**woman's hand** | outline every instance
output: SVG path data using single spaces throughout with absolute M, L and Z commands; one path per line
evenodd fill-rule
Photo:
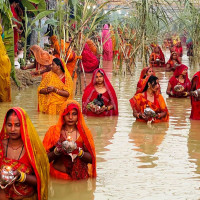
M 143 113 L 141 113 L 140 117 L 146 121 L 150 120 L 149 119 L 149 116 L 148 116 Z
M 96 114 L 100 114 L 108 109 L 106 108 L 108 107 L 103 106 L 105 107 L 102 107 L 96 111 Z
M 16 169 L 13 173 L 14 177 L 16 178 L 15 181 L 19 179 L 21 175 L 21 173 L 17 170 Z
M 56 91 L 55 87 L 51 86 L 47 87 L 47 89 L 48 93 L 55 92 Z
M 32 76 L 34 76 L 38 75 L 38 72 L 36 71 L 32 71 L 30 72 Z

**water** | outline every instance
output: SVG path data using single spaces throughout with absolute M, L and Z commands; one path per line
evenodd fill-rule
M 129 103 L 129 99 L 134 95 L 141 68 L 139 63 L 132 76 L 112 76 L 112 64 L 107 62 L 104 67 L 117 93 L 119 106 L 119 117 L 113 117 L 98 118 L 92 117 L 85 117 L 86 122 L 93 134 L 95 142 L 97 157 L 97 176 L 96 180 L 65 182 L 52 179 L 49 185 L 50 191 L 49 200 L 75 200 L 79 199 L 84 200 L 112 200 L 124 199 L 128 200 L 137 199 L 188 199 L 193 200 L 200 199 L 200 136 L 199 131 L 200 125 L 200 121 L 190 121 L 189 117 L 191 110 L 190 99 L 182 99 L 168 98 L 166 91 L 168 81 L 172 74 L 171 72 L 165 72 L 161 69 L 156 69 L 156 75 L 160 78 L 161 91 L 167 104 L 170 115 L 170 119 L 169 123 L 164 123 L 148 125 L 142 123 L 136 122 L 132 115 L 132 110 Z M 41 139 L 43 139 L 45 133 L 49 127 L 57 122 L 58 116 L 49 116 L 37 112 L 37 87 L 36 86 L 20 91 L 12 91 L 12 103 L 4 103 L 0 104 L 0 124 L 2 124 L 6 111 L 13 106 L 21 106 L 27 111 Z M 191 78 L 198 69 L 189 68 L 189 77 Z M 183 56 L 183 63 L 188 65 L 187 56 Z M 89 83 L 92 75 L 87 73 L 87 83 Z M 75 99 L 81 103 L 81 95 L 77 95 Z

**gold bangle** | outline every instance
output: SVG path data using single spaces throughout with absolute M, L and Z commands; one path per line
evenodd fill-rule
M 42 72 L 38 71 L 38 75 L 40 75 L 40 73 Z
M 107 111 L 110 111 L 110 106 L 107 106 Z
M 26 173 L 24 173 L 20 171 L 20 177 L 17 181 L 22 183 L 25 182 L 26 178 Z
M 57 151 L 57 147 L 54 148 L 54 154 L 57 156 L 61 154 Z
M 83 150 L 81 148 L 77 156 L 80 157 L 82 156 L 83 152 Z
M 56 94 L 58 94 L 59 90 L 60 89 L 56 89 Z

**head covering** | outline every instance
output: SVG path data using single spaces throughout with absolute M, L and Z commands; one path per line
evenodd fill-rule
M 155 52 L 156 47 L 160 48 L 159 49 L 159 53 L 161 57 L 162 58 L 160 59 L 165 61 L 165 57 L 159 45 L 155 45 L 154 49 L 153 50 L 154 54 Z
M 182 74 L 182 73 L 186 68 L 188 71 L 188 67 L 186 65 L 182 64 L 180 66 L 176 67 L 175 71 L 174 72 L 174 76 L 177 77 Z M 188 77 L 188 72 L 186 75 L 187 79 Z
M 115 91 L 103 69 L 97 68 L 93 73 L 92 79 L 89 85 L 85 88 L 84 93 L 82 99 L 82 106 L 83 108 L 86 107 L 89 102 L 90 98 L 92 94 L 95 90 L 96 78 L 96 74 L 99 72 L 103 74 L 104 78 L 104 84 L 109 95 L 113 106 L 114 106 L 114 115 L 118 115 L 118 104 L 117 97 Z
M 37 179 L 37 186 L 38 200 L 47 200 L 48 198 L 48 188 L 49 168 L 49 163 L 47 155 L 43 146 L 35 129 L 33 125 L 26 112 L 21 108 L 17 107 L 14 107 L 10 109 L 14 110 L 18 117 L 20 121 L 20 125 L 21 137 L 24 144 L 24 147 L 27 153 L 28 157 Z M 6 127 L 5 129 L 6 122 L 6 118 L 7 114 L 6 114 L 1 132 L 0 133 L 0 139 L 1 141 L 9 137 L 6 132 Z M 1 151 L 0 156 L 0 163 L 3 156 L 3 151 Z
M 144 68 L 143 68 L 140 75 L 140 79 L 143 79 L 144 77 L 151 68 L 153 71 L 153 75 L 155 75 L 155 73 L 152 67 L 146 67 Z
M 42 48 L 37 45 L 34 45 L 30 47 L 31 52 L 32 51 L 37 62 L 42 65 L 50 65 L 52 64 L 53 56 L 48 53 L 48 52 L 43 50 Z
M 43 144 L 46 150 L 49 151 L 58 141 L 60 137 L 60 132 L 62 127 L 64 123 L 63 116 L 67 114 L 68 112 L 74 108 L 78 110 L 78 117 L 77 128 L 82 139 L 87 149 L 90 153 L 92 157 L 92 177 L 96 177 L 96 156 L 94 143 L 92 134 L 86 125 L 82 114 L 81 112 L 81 108 L 79 104 L 79 103 L 74 100 L 67 100 L 63 105 L 61 109 L 60 115 L 57 124 L 51 127 L 44 137 Z

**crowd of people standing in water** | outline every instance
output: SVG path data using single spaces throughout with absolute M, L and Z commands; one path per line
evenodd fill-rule
M 0 199 L 47 199 L 48 193 L 48 181 L 49 175 L 57 179 L 72 180 L 86 179 L 90 177 L 96 177 L 96 159 L 95 146 L 92 134 L 85 123 L 83 115 L 99 117 L 118 115 L 118 103 L 117 96 L 113 87 L 104 70 L 98 67 L 99 61 L 96 56 L 96 47 L 93 41 L 89 40 L 86 43 L 82 55 L 78 56 L 73 50 L 69 48 L 69 43 L 64 44 L 62 39 L 60 46 L 56 36 L 51 36 L 52 48 L 54 49 L 53 55 L 34 44 L 30 49 L 30 53 L 35 57 L 35 62 L 30 66 L 23 66 L 23 70 L 36 68 L 30 73 L 34 76 L 41 75 L 42 79 L 38 89 L 38 111 L 47 114 L 54 115 L 59 114 L 58 122 L 47 130 L 42 143 L 32 123 L 27 114 L 22 108 L 14 107 L 7 111 L 0 135 L 0 165 L 1 169 L 0 186 Z M 141 72 L 135 95 L 130 100 L 130 104 L 133 111 L 133 115 L 137 121 L 150 123 L 168 122 L 170 114 L 161 92 L 159 81 L 154 71 L 155 67 L 159 67 L 166 71 L 173 71 L 173 75 L 169 81 L 166 93 L 171 97 L 176 98 L 186 98 L 190 96 L 192 108 L 190 118 L 196 120 L 200 120 L 200 71 L 196 73 L 190 82 L 188 75 L 188 67 L 181 63 L 182 52 L 180 40 L 178 44 L 170 48 L 171 54 L 169 61 L 166 64 L 164 55 L 161 48 L 157 45 L 152 45 L 153 50 L 149 60 L 149 66 L 144 68 Z M 88 65 L 95 64 L 88 69 L 88 72 L 94 72 L 91 81 L 84 91 L 82 98 L 82 109 L 78 102 L 73 99 L 73 85 L 72 76 L 76 63 L 77 59 L 82 59 L 83 64 L 87 70 Z M 0 64 L 1 68 L 0 77 L 0 102 L 11 101 L 10 94 L 10 83 L 8 79 L 10 71 L 10 62 L 8 57 L 1 36 L 0 39 L 0 44 L 2 52 L 0 54 Z M 112 61 L 113 55 L 112 39 L 109 30 L 109 26 L 105 25 L 102 32 L 104 43 L 103 59 Z M 67 62 L 60 58 L 61 51 L 69 58 Z

